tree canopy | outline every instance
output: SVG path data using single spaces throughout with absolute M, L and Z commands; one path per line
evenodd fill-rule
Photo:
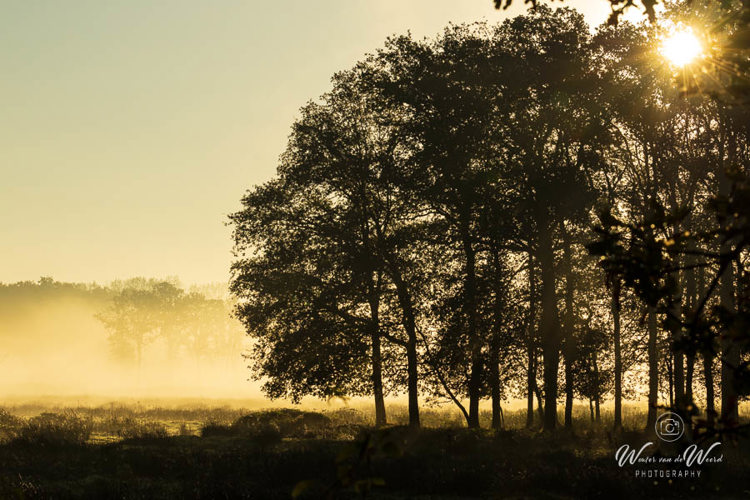
M 409 396 L 410 424 L 419 426 L 419 397 L 452 401 L 461 409 L 469 426 L 479 427 L 479 401 L 491 400 L 494 426 L 502 425 L 501 401 L 517 395 L 528 398 L 528 425 L 533 425 L 535 399 L 546 430 L 558 426 L 557 401 L 565 397 L 565 426 L 573 425 L 570 413 L 574 398 L 587 398 L 596 409 L 604 398 L 615 398 L 618 427 L 622 398 L 647 393 L 654 412 L 660 400 L 685 411 L 702 397 L 707 414 L 713 411 L 714 371 L 722 363 L 721 388 L 727 416 L 734 411 L 730 400 L 746 393 L 732 373 L 744 357 L 744 348 L 724 343 L 734 362 L 716 350 L 685 347 L 690 334 L 682 320 L 716 300 L 710 273 L 735 269 L 729 280 L 739 301 L 746 251 L 734 225 L 730 237 L 707 237 L 717 216 L 723 225 L 734 209 L 740 220 L 748 207 L 729 193 L 739 194 L 748 160 L 746 108 L 710 93 L 687 93 L 676 83 L 674 70 L 658 55 L 659 30 L 651 24 L 604 26 L 592 33 L 579 12 L 540 5 L 532 11 L 499 24 L 450 25 L 436 39 L 389 38 L 383 48 L 332 78 L 332 90 L 301 109 L 274 179 L 247 192 L 241 210 L 231 216 L 236 251 L 231 288 L 238 300 L 237 312 L 254 343 L 250 356 L 255 374 L 271 397 L 373 395 L 379 424 L 386 423 L 384 396 L 404 392 Z M 732 327 L 725 321 L 709 331 L 714 345 Z M 714 197 L 718 184 L 730 186 L 727 197 Z M 679 248 L 683 256 L 678 263 L 666 258 Z M 716 262 L 697 261 L 697 255 L 716 255 Z M 736 305 L 724 311 L 738 321 Z

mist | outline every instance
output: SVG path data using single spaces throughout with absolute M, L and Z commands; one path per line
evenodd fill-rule
M 250 382 L 247 364 L 242 356 L 244 337 L 241 324 L 231 316 L 232 305 L 228 299 L 225 285 L 217 284 L 183 289 L 175 279 L 163 281 L 144 278 L 115 282 L 106 285 L 62 283 L 44 277 L 37 282 L 0 284 L 0 366 L 5 375 L 0 382 L 0 394 L 5 398 L 78 397 L 131 398 L 261 398 L 256 382 Z M 153 321 L 144 328 L 140 359 L 134 357 L 136 347 L 127 333 L 134 331 L 134 321 Z M 160 286 L 168 288 L 171 295 L 169 305 L 160 304 L 152 292 Z M 125 304 L 134 292 L 141 301 L 141 306 L 133 307 L 132 301 L 114 317 L 115 303 Z M 108 328 L 105 317 L 109 314 L 111 320 L 121 320 L 122 329 Z M 145 318 L 144 308 L 155 315 Z

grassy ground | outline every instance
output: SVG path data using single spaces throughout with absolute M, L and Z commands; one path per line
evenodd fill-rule
M 750 494 L 750 449 L 746 440 L 723 444 L 724 463 L 704 465 L 699 479 L 635 479 L 633 466 L 618 467 L 614 458 L 615 450 L 624 443 L 639 447 L 647 438 L 635 429 L 641 427 L 644 415 L 632 407 L 625 414 L 626 432 L 613 436 L 606 413 L 601 424 L 591 423 L 582 407 L 573 433 L 563 432 L 550 436 L 523 429 L 525 412 L 507 412 L 504 430 L 499 432 L 466 430 L 453 412 L 427 409 L 422 416 L 425 428 L 416 433 L 398 424 L 380 431 L 373 430 L 371 413 L 349 409 L 313 413 L 296 410 L 247 411 L 229 408 L 159 408 L 107 405 L 90 408 L 48 408 L 17 406 L 0 411 L 0 498 L 256 498 L 261 499 L 290 498 L 295 489 L 300 498 L 416 498 L 681 498 L 747 498 Z M 404 408 L 392 407 L 389 416 L 395 424 L 406 422 Z

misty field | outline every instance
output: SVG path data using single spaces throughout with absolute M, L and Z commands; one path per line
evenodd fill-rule
M 95 407 L 17 405 L 0 410 L 0 498 L 292 498 L 484 498 L 587 498 L 680 497 L 688 493 L 705 497 L 745 497 L 750 489 L 750 481 L 745 474 L 750 458 L 743 443 L 723 444 L 724 463 L 719 467 L 704 466 L 701 478 L 675 481 L 634 478 L 632 470 L 616 466 L 614 452 L 623 443 L 640 446 L 648 438 L 640 431 L 646 414 L 636 407 L 625 407 L 623 434 L 611 434 L 611 414 L 606 408 L 599 423 L 590 422 L 587 407 L 576 407 L 575 432 L 550 435 L 524 429 L 525 412 L 506 412 L 504 431 L 467 430 L 458 413 L 442 409 L 424 409 L 422 430 L 409 430 L 407 409 L 396 405 L 388 408 L 394 425 L 375 430 L 372 410 L 347 408 L 312 412 L 287 408 L 251 411 L 228 407 L 161 407 L 114 403 Z M 488 422 L 491 414 L 482 412 L 482 420 Z

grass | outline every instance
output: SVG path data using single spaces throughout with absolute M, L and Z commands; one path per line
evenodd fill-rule
M 613 455 L 620 444 L 640 445 L 646 437 L 639 432 L 646 417 L 637 407 L 626 407 L 624 434 L 611 434 L 611 413 L 603 412 L 601 425 L 589 421 L 587 408 L 576 409 L 575 431 L 546 435 L 524 429 L 525 411 L 505 412 L 505 431 L 468 431 L 455 411 L 426 408 L 422 414 L 424 428 L 417 433 L 400 424 L 406 423 L 406 410 L 398 406 L 389 407 L 389 419 L 395 424 L 383 430 L 372 430 L 372 413 L 349 408 L 322 412 L 278 409 L 251 412 L 229 408 L 172 408 L 108 405 L 98 407 L 44 408 L 35 416 L 17 408 L 0 409 L 0 498 L 158 498 L 290 498 L 295 486 L 301 498 L 352 498 L 364 495 L 373 498 L 579 498 L 746 497 L 750 489 L 748 444 L 745 439 L 723 445 L 725 463 L 704 467 L 701 479 L 667 481 L 635 479 L 631 467 L 618 468 Z M 482 424 L 488 425 L 489 414 L 482 414 Z

